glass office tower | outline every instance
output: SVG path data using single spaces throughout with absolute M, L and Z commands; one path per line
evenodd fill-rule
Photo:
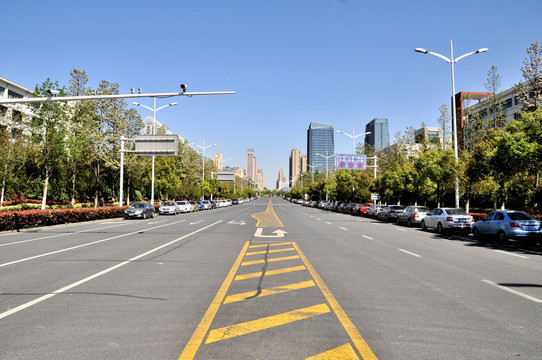
M 316 155 L 317 153 L 328 156 L 334 154 L 334 128 L 330 125 L 322 124 L 311 122 L 307 132 L 307 141 L 308 171 L 312 171 L 325 172 L 326 166 L 326 162 L 328 162 L 330 172 L 334 172 L 334 160 L 332 157 L 328 160 L 321 156 Z
M 366 132 L 371 132 L 365 136 L 365 143 L 375 147 L 375 150 L 383 149 L 389 146 L 389 133 L 388 118 L 376 118 L 369 122 L 366 126 Z

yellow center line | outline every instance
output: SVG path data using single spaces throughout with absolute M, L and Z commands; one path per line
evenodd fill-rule
M 326 303 L 317 305 L 280 314 L 262 318 L 216 329 L 210 331 L 205 343 L 207 344 L 231 338 L 240 336 L 286 324 L 316 316 L 328 313 L 331 311 Z
M 179 360 L 193 359 L 202 343 L 203 339 L 209 328 L 218 310 L 237 271 L 250 243 L 247 241 L 219 290 L 194 333 L 181 354 Z

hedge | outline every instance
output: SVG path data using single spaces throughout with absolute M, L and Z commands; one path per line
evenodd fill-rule
M 47 226 L 70 223 L 85 221 L 114 218 L 123 217 L 123 212 L 126 207 L 114 206 L 108 207 L 87 208 L 67 209 L 39 210 L 12 211 L 8 212 L 0 212 L 0 231 L 13 230 L 42 226 Z

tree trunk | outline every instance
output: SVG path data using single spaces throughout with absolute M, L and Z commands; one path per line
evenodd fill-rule
M 100 169 L 100 165 L 99 161 L 97 161 L 95 171 L 95 181 L 96 179 L 95 187 L 95 192 L 94 207 L 98 207 L 99 193 L 99 179 Z
M 71 193 L 72 193 L 71 202 L 72 205 L 75 205 L 75 197 L 76 179 L 76 164 L 74 163 L 72 163 L 72 174 L 71 178 L 72 182 L 72 186 Z
M 45 172 L 45 176 L 43 190 L 43 194 L 42 201 L 41 210 L 45 210 L 46 209 L 47 195 L 49 179 L 49 169 L 46 165 Z
M 8 170 L 11 157 L 11 152 L 12 148 L 11 141 L 10 144 L 8 148 L 8 152 L 4 168 L 2 180 L 2 184 L 0 202 L 0 206 L 3 206 L 4 199 L 5 193 L 5 189 L 7 181 Z

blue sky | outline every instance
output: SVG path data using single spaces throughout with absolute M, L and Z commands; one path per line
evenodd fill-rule
M 503 91 L 522 79 L 521 67 L 531 43 L 542 40 L 542 0 L 413 1 L 311 0 L 266 0 L 72 1 L 19 1 L 2 3 L 3 54 L 0 58 L 0 76 L 32 89 L 47 78 L 67 85 L 72 68 L 86 70 L 93 88 L 102 80 L 119 83 L 122 93 L 129 93 L 130 88 L 140 88 L 145 92 L 177 92 L 181 83 L 189 84 L 189 91 L 236 91 L 235 95 L 211 96 L 157 100 L 157 107 L 177 100 L 180 105 L 159 111 L 156 118 L 174 132 L 194 143 L 219 144 L 205 153 L 210 158 L 214 152 L 224 153 L 224 158 L 233 158 L 224 165 L 245 167 L 245 151 L 250 148 L 255 150 L 259 168 L 263 169 L 267 188 L 274 188 L 279 168 L 288 176 L 288 159 L 291 149 L 298 148 L 306 154 L 306 131 L 311 121 L 329 124 L 347 133 L 361 133 L 374 117 L 389 118 L 391 141 L 409 126 L 419 128 L 422 122 L 436 127 L 440 105 L 447 104 L 450 108 L 451 86 L 450 65 L 439 59 L 413 52 L 418 46 L 450 57 L 450 39 L 454 44 L 454 57 L 486 46 L 490 52 L 468 57 L 455 65 L 456 91 L 484 91 L 488 71 L 492 65 L 497 67 Z M 336 133 L 335 144 L 337 154 L 351 152 L 351 138 Z M 143 118 L 153 114 L 142 108 L 138 108 Z M 152 107 L 151 98 L 139 102 Z

